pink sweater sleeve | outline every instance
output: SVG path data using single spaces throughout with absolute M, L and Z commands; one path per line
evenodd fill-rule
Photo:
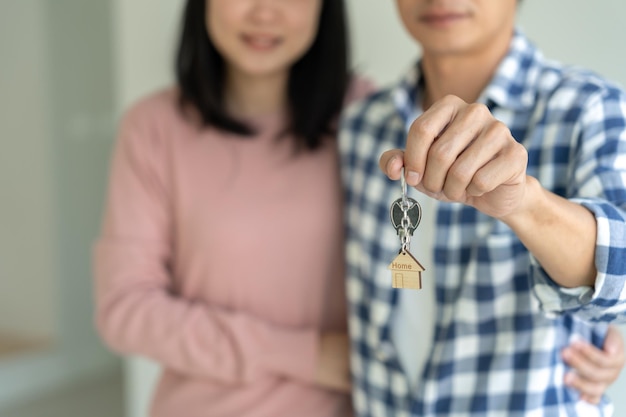
M 108 197 L 102 233 L 94 248 L 95 293 L 97 308 L 97 326 L 103 340 L 117 352 L 146 356 L 169 368 L 186 375 L 211 379 L 226 384 L 242 384 L 270 375 L 277 375 L 309 382 L 313 380 L 317 362 L 319 334 L 316 330 L 284 328 L 236 311 L 227 311 L 198 301 L 183 299 L 175 293 L 169 266 L 172 261 L 172 193 L 168 185 L 166 145 L 150 123 L 140 122 L 141 111 L 129 112 L 122 126 L 112 161 Z

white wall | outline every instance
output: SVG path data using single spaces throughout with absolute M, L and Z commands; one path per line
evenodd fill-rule
M 406 33 L 399 19 L 393 2 L 389 1 L 363 0 L 345 0 L 349 8 L 349 20 L 351 32 L 352 49 L 351 53 L 354 67 L 357 71 L 372 78 L 381 86 L 393 82 L 415 61 L 420 49 Z
M 2 65 L 0 83 L 0 136 L 5 150 L 0 153 L 0 199 L 1 203 L 0 230 L 0 340 L 4 337 L 18 337 L 22 339 L 44 340 L 53 338 L 56 330 L 57 299 L 54 295 L 56 262 L 54 242 L 54 232 L 55 198 L 51 181 L 52 163 L 50 158 L 51 144 L 49 139 L 50 121 L 46 105 L 48 98 L 45 82 L 48 67 L 45 59 L 44 30 L 45 17 L 37 0 L 12 1 L 10 13 L 0 6 L 0 53 Z M 14 47 L 18 34 L 20 38 L 20 48 Z M 24 30 L 24 22 L 30 22 L 29 30 Z M 26 166 L 23 161 L 31 161 Z
M 11 330 L 31 336 L 49 336 L 51 343 L 38 351 L 21 352 L 8 358 L 0 357 L 0 410 L 67 384 L 111 372 L 119 368 L 119 360 L 105 350 L 94 330 L 91 276 L 91 246 L 99 226 L 112 133 L 112 87 L 110 10 L 109 1 L 87 2 L 80 0 L 2 0 L 0 4 L 0 135 L 2 142 L 0 157 L 0 329 Z
M 553 0 L 549 2 L 525 0 L 520 13 L 520 22 L 528 33 L 543 49 L 548 56 L 589 67 L 626 85 L 626 54 L 623 48 L 626 30 L 622 17 L 626 15 L 626 2 L 611 0 L 600 2 L 588 2 L 581 0 Z M 169 0 L 126 2 L 122 0 L 115 0 L 117 65 L 118 91 L 117 111 L 122 111 L 125 106 L 143 93 L 171 81 L 170 60 L 180 3 Z M 405 33 L 397 17 L 393 2 L 376 0 L 348 0 L 353 41 L 353 59 L 357 69 L 370 76 L 381 85 L 391 82 L 411 64 L 419 52 Z M 129 417 L 145 417 L 146 406 L 157 369 L 151 362 L 132 358 L 127 361 L 129 403 Z M 626 372 L 609 391 L 616 403 L 616 416 L 626 415 L 626 396 L 618 394 L 626 391 Z M 149 7 L 150 13 L 143 12 Z
M 626 27 L 624 20 L 626 5 L 623 1 L 617 0 L 588 1 L 584 0 L 555 0 L 547 1 L 525 0 L 520 9 L 519 20 L 526 33 L 540 46 L 546 56 L 571 64 L 578 64 L 595 70 L 605 76 L 626 86 L 626 56 L 623 45 L 626 38 Z
M 112 21 L 111 1 L 57 0 L 40 0 L 46 17 L 45 56 L 48 62 L 47 85 L 49 100 L 47 104 L 50 122 L 51 159 L 54 167 L 52 174 L 52 192 L 56 195 L 55 236 L 54 245 L 57 252 L 57 283 L 55 293 L 60 307 L 58 312 L 59 330 L 58 348 L 70 363 L 66 368 L 72 373 L 81 374 L 113 367 L 115 357 L 106 350 L 95 331 L 93 323 L 92 247 L 99 231 L 113 134 L 114 86 L 111 19 Z
M 180 9 L 184 1 L 160 0 L 134 0 L 130 2 L 123 0 L 112 0 L 113 10 L 112 31 L 114 35 L 115 48 L 116 108 L 120 112 L 132 102 L 144 94 L 173 81 L 173 57 L 179 20 Z

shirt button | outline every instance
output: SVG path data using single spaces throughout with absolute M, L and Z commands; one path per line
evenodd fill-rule
M 383 362 L 387 361 L 392 358 L 395 354 L 395 350 L 393 346 L 390 342 L 381 342 L 377 348 L 376 351 L 376 357 L 379 361 Z

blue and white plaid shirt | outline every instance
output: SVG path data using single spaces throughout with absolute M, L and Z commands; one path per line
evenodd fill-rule
M 528 174 L 537 178 L 546 189 L 587 207 L 597 218 L 596 266 L 598 271 L 595 288 L 562 289 L 554 283 L 507 225 L 459 203 L 437 203 L 433 277 L 427 269 L 421 276 L 426 280 L 436 280 L 436 317 L 423 319 L 435 321 L 433 346 L 415 392 L 411 391 L 389 334 L 400 291 L 391 287 L 391 273 L 387 268 L 401 246 L 389 219 L 390 203 L 400 196 L 400 183 L 388 180 L 377 166 L 382 151 L 405 146 L 406 129 L 415 116 L 421 96 L 419 64 L 396 87 L 377 93 L 347 110 L 341 126 L 340 145 L 346 193 L 349 328 L 352 341 L 352 364 L 355 410 L 359 417 L 445 416 L 449 417 L 604 416 L 611 415 L 612 407 L 606 397 L 598 407 L 578 401 L 578 393 L 563 384 L 568 369 L 559 352 L 576 336 L 602 347 L 608 321 L 624 321 L 626 308 L 626 95 L 621 90 L 590 72 L 561 66 L 545 59 L 520 31 L 516 32 L 508 53 L 479 101 L 487 105 L 495 117 L 508 125 L 514 137 L 525 146 L 529 153 Z M 419 239 L 419 227 L 413 239 Z

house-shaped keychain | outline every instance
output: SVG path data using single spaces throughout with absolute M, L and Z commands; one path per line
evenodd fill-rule
M 394 260 L 388 266 L 392 273 L 392 284 L 393 288 L 401 288 L 420 289 L 422 288 L 421 277 L 421 272 L 426 269 L 407 251 L 401 250 Z

